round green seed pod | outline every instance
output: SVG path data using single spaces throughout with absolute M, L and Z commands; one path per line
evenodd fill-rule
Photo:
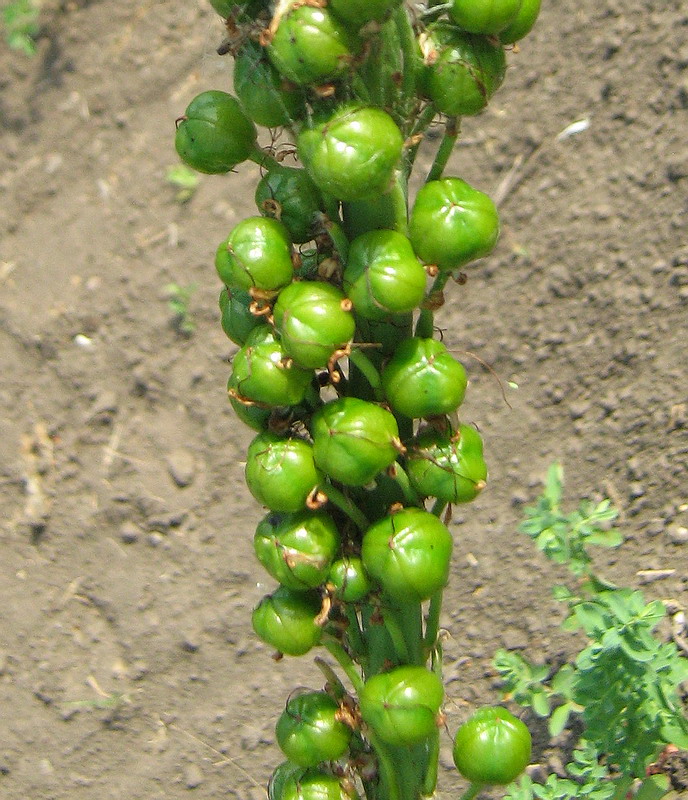
M 407 471 L 412 486 L 422 497 L 433 497 L 448 503 L 465 503 L 475 499 L 486 485 L 487 469 L 483 456 L 483 444 L 479 433 L 471 426 L 461 424 L 455 432 L 442 432 L 429 428 L 418 434 L 411 444 L 407 454 Z
M 185 163 L 200 172 L 212 174 L 226 173 L 247 159 L 255 147 L 257 132 L 254 124 L 246 115 L 237 100 L 226 92 L 211 90 L 200 94 L 192 100 L 178 123 L 175 138 L 175 146 L 178 154 Z
M 467 378 L 464 368 L 447 350 L 443 343 L 433 339 L 414 337 L 401 343 L 382 372 L 382 384 L 387 400 L 394 411 L 411 418 L 423 418 L 446 415 L 456 410 L 463 401 L 467 385 Z
M 268 514 L 257 527 L 254 538 L 254 548 L 259 561 L 280 584 L 297 592 L 319 587 L 328 577 L 331 565 L 339 547 L 339 535 L 336 525 L 330 516 L 323 512 L 302 511 L 294 514 Z

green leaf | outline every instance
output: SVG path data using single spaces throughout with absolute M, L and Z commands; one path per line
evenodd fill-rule
M 552 509 L 557 509 L 561 501 L 563 482 L 563 468 L 560 463 L 556 462 L 549 467 L 546 480 L 545 489 L 545 495 Z
M 556 737 L 565 729 L 570 713 L 573 707 L 571 703 L 565 703 L 554 710 L 549 720 L 548 727 L 549 733 L 551 737 Z
M 533 692 L 531 701 L 534 712 L 541 717 L 545 717 L 549 715 L 550 707 L 548 698 L 544 690 L 537 690 Z
M 520 779 L 519 783 L 513 783 L 507 786 L 504 800 L 533 800 L 533 793 L 532 789 L 533 785 L 533 781 L 529 776 L 525 775 Z
M 606 631 L 608 619 L 600 609 L 598 605 L 588 602 L 583 602 L 578 604 L 574 607 L 573 612 L 576 618 L 585 631 L 587 635 L 593 637 Z

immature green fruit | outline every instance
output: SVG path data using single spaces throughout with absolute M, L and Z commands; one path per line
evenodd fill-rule
M 226 173 L 247 159 L 255 147 L 257 132 L 254 124 L 245 114 L 237 100 L 227 93 L 215 89 L 200 94 L 192 100 L 178 124 L 175 137 L 175 146 L 178 154 L 185 163 L 200 172 L 207 173 Z
M 340 200 L 351 201 L 363 199 L 385 193 L 389 188 L 403 148 L 403 136 L 391 116 L 380 108 L 351 105 L 338 109 L 324 118 L 317 119 L 312 127 L 303 129 L 298 138 L 297 148 L 301 160 L 318 187 L 324 192 Z
M 359 795 L 351 785 L 350 781 L 344 782 L 334 775 L 317 770 L 309 770 L 300 777 L 295 776 L 285 782 L 282 794 L 273 800 L 359 800 Z
M 346 347 L 353 337 L 355 330 L 355 321 L 350 309 L 350 303 L 337 288 L 328 283 L 315 281 L 293 282 L 281 291 L 273 310 L 274 321 L 285 350 L 301 367 L 314 369 L 327 367 L 331 358 L 336 352 Z
M 503 707 L 482 707 L 466 722 L 460 727 L 456 735 L 453 748 L 454 761 L 460 773 L 471 782 L 482 784 L 506 785 L 516 779 L 529 763 L 531 755 L 531 736 L 525 724 Z
M 276 736 L 279 746 L 290 761 L 304 767 L 314 767 L 324 761 L 332 761 L 341 758 L 348 748 L 352 730 L 338 719 L 339 706 L 335 700 L 324 692 L 308 692 L 290 698 L 276 725 Z
M 373 524 L 365 533 L 362 548 L 362 562 L 367 572 L 390 597 L 401 602 L 423 602 L 447 584 L 453 543 L 450 532 L 439 519 L 427 511 L 417 508 L 407 508 L 390 515 Z
M 343 275 L 343 288 L 354 305 L 355 315 L 375 320 L 386 320 L 390 315 L 410 312 L 420 305 L 425 295 L 426 275 L 414 252 L 408 239 L 400 233 L 390 230 L 376 230 L 362 234 L 351 243 L 346 268 Z
M 401 343 L 382 373 L 382 384 L 387 400 L 394 411 L 411 418 L 422 418 L 445 415 L 455 411 L 463 401 L 467 384 L 467 378 L 463 366 L 450 354 L 442 343 L 433 339 L 413 337 Z
M 519 11 L 522 0 L 453 0 L 449 13 L 453 20 L 464 30 L 474 33 L 491 35 L 498 34 L 514 21 Z
M 401 666 L 387 672 L 375 675 L 366 682 L 360 695 L 360 710 L 363 721 L 386 743 L 396 747 L 409 746 L 429 738 L 436 731 L 439 711 L 444 695 L 442 682 L 436 674 L 420 666 Z
M 296 405 L 302 401 L 313 377 L 312 371 L 301 368 L 285 353 L 277 336 L 269 326 L 265 325 L 252 331 L 243 347 L 236 354 L 232 362 L 233 369 L 228 386 L 229 393 L 238 399 L 268 406 L 289 406 Z
M 320 596 L 317 592 L 294 592 L 284 587 L 280 587 L 273 594 L 265 596 L 253 612 L 252 621 L 254 631 L 263 641 L 281 653 L 292 656 L 300 656 L 306 653 L 320 642 L 322 631 L 317 619 L 321 611 L 322 603 Z
M 280 18 L 268 48 L 268 55 L 275 66 L 286 79 L 300 85 L 307 86 L 318 85 L 342 77 L 350 68 L 355 55 L 359 51 L 361 43 L 357 36 L 325 8 L 320 8 L 294 3 Z
M 248 292 L 240 289 L 234 289 L 230 292 L 225 286 L 221 291 L 219 297 L 219 305 L 221 313 L 221 326 L 227 337 L 240 346 L 244 344 L 250 333 L 257 327 L 264 327 L 267 319 L 264 315 L 257 316 L 250 312 L 250 307 L 253 301 Z
M 346 556 L 332 563 L 328 576 L 327 583 L 333 588 L 334 597 L 346 603 L 358 603 L 367 596 L 371 590 L 372 585 L 366 573 L 360 558 L 353 556 Z
M 255 202 L 263 216 L 276 218 L 282 222 L 294 243 L 304 243 L 314 238 L 315 229 L 320 215 L 322 202 L 319 192 L 305 170 L 290 167 L 276 166 L 270 168 L 258 184 L 255 194 Z
M 339 547 L 339 534 L 333 519 L 325 513 L 304 511 L 293 514 L 268 514 L 257 527 L 254 538 L 254 548 L 259 561 L 278 582 L 290 589 L 300 591 L 316 588 L 327 579 L 331 565 Z
M 390 412 L 372 403 L 353 397 L 343 397 L 327 403 L 313 416 L 311 430 L 313 441 L 313 452 L 316 465 L 334 480 L 350 486 L 362 486 L 372 481 L 378 473 L 392 464 L 398 455 L 399 433 L 395 418 Z
M 393 9 L 401 5 L 402 0 L 329 0 L 328 7 L 334 12 L 336 16 L 355 28 L 359 28 L 371 21 L 382 21 L 390 14 Z
M 253 430 L 260 432 L 268 428 L 270 419 L 272 414 L 272 409 L 253 405 L 246 405 L 230 395 L 229 399 L 235 414 L 239 419 L 243 423 Z
M 410 217 L 409 232 L 414 251 L 423 262 L 436 266 L 443 271 L 452 271 L 471 261 L 488 255 L 496 244 L 499 234 L 499 216 L 496 208 L 489 196 L 472 187 L 461 179 L 451 177 L 429 182 L 419 190 Z
M 500 41 L 505 44 L 512 44 L 523 38 L 531 31 L 540 12 L 541 0 L 522 0 L 521 6 L 515 19 L 503 30 L 499 34 Z
M 409 448 L 407 456 L 407 472 L 412 486 L 422 497 L 433 497 L 447 503 L 464 503 L 473 500 L 484 487 L 487 476 L 487 469 L 483 456 L 483 444 L 479 433 L 471 426 L 461 424 L 456 431 L 442 432 L 429 428 L 418 434 Z
M 258 435 L 248 448 L 246 467 L 246 481 L 249 489 L 256 500 L 273 511 L 282 512 L 296 512 L 304 509 L 309 495 L 320 481 L 321 476 L 313 461 L 313 450 L 310 444 L 304 440 L 296 437 L 284 438 L 270 432 L 265 432 Z
M 276 768 L 272 774 L 268 786 L 268 800 L 282 800 L 284 789 L 288 782 L 293 780 L 297 781 L 307 772 L 304 768 L 289 761 L 285 761 Z
M 245 45 L 235 58 L 233 76 L 235 92 L 245 111 L 256 124 L 271 128 L 287 125 L 305 115 L 305 105 L 303 91 L 293 85 L 289 85 L 267 58 L 262 49 L 257 45 L 250 43 Z
M 290 283 L 293 277 L 291 242 L 286 228 L 277 220 L 257 216 L 247 218 L 238 223 L 225 241 L 220 244 L 216 253 L 215 264 L 219 277 L 230 289 L 235 288 L 258 291 L 265 294 L 275 294 L 283 287 Z
M 426 67 L 421 74 L 421 83 L 423 91 L 433 102 L 438 110 L 450 116 L 474 115 L 483 110 L 492 96 L 503 82 L 506 69 L 506 60 L 504 50 L 501 44 L 488 37 L 469 34 L 456 29 L 452 24 L 438 23 L 429 29 L 423 44 Z

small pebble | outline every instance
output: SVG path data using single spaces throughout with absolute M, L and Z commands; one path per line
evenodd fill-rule
M 569 414 L 572 420 L 576 420 L 582 418 L 586 414 L 590 407 L 590 403 L 584 401 L 582 402 L 575 402 L 570 404 L 569 409 Z
M 203 782 L 203 774 L 199 767 L 195 764 L 188 765 L 184 772 L 184 780 L 186 788 L 190 790 L 199 787 Z
M 126 521 L 120 527 L 119 533 L 121 540 L 124 544 L 132 544 L 138 541 L 140 534 L 139 528 L 134 524 L 132 522 Z
M 636 499 L 645 495 L 645 488 L 642 483 L 638 482 L 632 482 L 629 487 L 629 497 L 632 499 Z
M 688 542 L 688 528 L 678 524 L 672 524 L 667 527 L 666 533 L 670 541 L 675 544 L 683 544 Z
M 193 454 L 185 449 L 179 448 L 170 452 L 167 456 L 167 462 L 169 473 L 178 487 L 183 488 L 189 486 L 194 480 L 196 469 L 195 460 Z

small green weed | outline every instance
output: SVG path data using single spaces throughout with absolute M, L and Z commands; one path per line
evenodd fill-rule
M 167 182 L 179 189 L 175 197 L 176 202 L 180 204 L 185 204 L 192 198 L 200 182 L 200 176 L 190 168 L 183 164 L 178 164 L 168 168 L 166 175 Z
M 688 663 L 673 641 L 665 641 L 653 632 L 667 611 L 661 601 L 646 602 L 641 591 L 616 586 L 594 574 L 588 545 L 619 546 L 624 537 L 609 525 L 618 515 L 607 500 L 597 504 L 585 502 L 568 514 L 561 509 L 563 474 L 560 466 L 555 464 L 549 470 L 545 490 L 535 506 L 526 509 L 526 518 L 520 529 L 532 538 L 543 553 L 554 562 L 567 565 L 579 582 L 574 592 L 568 586 L 554 586 L 554 597 L 567 605 L 569 613 L 562 626 L 566 630 L 582 630 L 589 641 L 573 661 L 551 675 L 547 667 L 534 665 L 517 653 L 499 650 L 493 662 L 504 682 L 505 695 L 542 717 L 549 717 L 549 732 L 554 737 L 563 731 L 571 715 L 579 715 L 584 731 L 567 769 L 570 779 L 550 775 L 545 784 L 537 784 L 526 776 L 507 795 L 508 800 L 572 800 L 579 797 L 594 800 L 623 800 L 635 781 L 641 783 L 634 797 L 650 800 L 668 795 L 667 776 L 647 774 L 647 770 L 668 744 L 688 750 L 688 724 L 678 688 L 688 677 Z
M 189 304 L 192 296 L 198 288 L 196 284 L 191 284 L 185 287 L 175 283 L 170 283 L 164 288 L 169 297 L 168 302 L 168 306 L 170 310 L 174 315 L 172 325 L 179 334 L 189 337 L 195 331 L 196 325 L 189 310 Z
M 22 51 L 27 55 L 33 55 L 36 50 L 35 38 L 41 29 L 38 21 L 40 13 L 40 3 L 36 0 L 13 0 L 2 7 L 2 23 L 6 42 L 11 48 Z

